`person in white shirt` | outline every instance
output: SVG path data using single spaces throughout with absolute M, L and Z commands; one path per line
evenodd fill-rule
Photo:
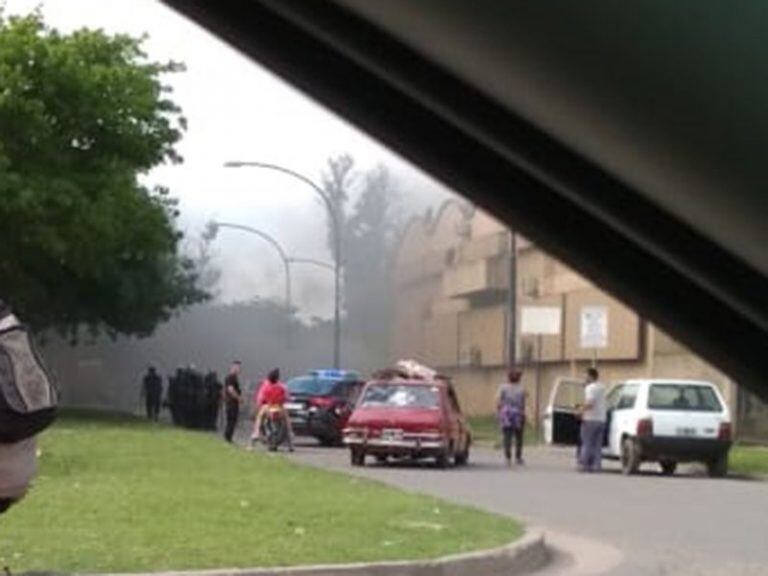
M 585 388 L 585 400 L 581 412 L 582 420 L 580 433 L 581 437 L 581 447 L 579 453 L 579 470 L 589 472 L 599 471 L 601 467 L 601 455 L 607 415 L 604 384 L 599 381 L 599 374 L 596 368 L 587 369 L 587 384 Z

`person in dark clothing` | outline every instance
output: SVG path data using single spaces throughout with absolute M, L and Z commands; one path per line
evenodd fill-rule
M 146 374 L 143 379 L 143 384 L 142 393 L 145 399 L 147 418 L 153 421 L 159 420 L 159 414 L 162 395 L 162 380 L 154 366 L 150 366 Z
M 225 380 L 224 387 L 224 398 L 226 417 L 226 424 L 224 436 L 227 442 L 231 443 L 237 423 L 240 405 L 242 401 L 242 393 L 239 381 L 239 376 L 241 369 L 241 364 L 239 360 L 234 360 L 230 368 L 229 373 Z
M 194 429 L 205 429 L 206 407 L 206 399 L 204 379 L 203 374 L 196 369 L 194 365 L 190 365 L 188 369 L 188 378 L 187 389 L 188 393 L 187 420 L 187 427 Z
M 168 386 L 166 403 L 171 413 L 173 424 L 177 426 L 181 424 L 181 419 L 179 405 L 179 391 L 183 374 L 183 370 L 180 366 L 176 370 L 174 375 L 168 378 Z
M 217 428 L 218 415 L 220 407 L 222 390 L 222 386 L 215 371 L 209 371 L 205 378 L 206 402 L 207 409 L 206 416 L 206 429 L 215 431 Z

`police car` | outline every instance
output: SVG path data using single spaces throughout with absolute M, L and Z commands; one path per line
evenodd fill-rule
M 342 445 L 342 431 L 345 427 L 364 382 L 359 373 L 347 370 L 314 370 L 305 375 L 294 378 L 287 382 L 289 398 L 285 405 L 295 434 L 314 437 L 323 445 Z

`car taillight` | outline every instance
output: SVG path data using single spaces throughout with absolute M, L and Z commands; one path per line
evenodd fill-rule
M 636 433 L 638 437 L 648 437 L 653 435 L 653 422 L 651 418 L 644 418 L 637 421 L 637 426 Z
M 732 425 L 728 422 L 721 422 L 719 428 L 718 435 L 718 439 L 727 441 L 731 440 L 732 434 Z

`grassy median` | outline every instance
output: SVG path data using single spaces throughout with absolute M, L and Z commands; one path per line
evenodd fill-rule
M 484 446 L 491 446 L 497 448 L 501 447 L 501 433 L 497 416 L 493 415 L 488 415 L 484 416 L 474 416 L 469 418 L 469 423 L 472 430 L 473 440 L 478 444 Z M 536 445 L 540 443 L 540 438 L 535 428 L 531 423 L 527 423 L 524 438 L 525 445 Z
M 759 446 L 737 445 L 731 449 L 729 456 L 729 469 L 731 473 L 747 475 L 762 476 L 768 476 L 768 447 Z
M 150 571 L 223 567 L 271 566 L 423 558 L 500 545 L 521 536 L 521 525 L 511 520 L 424 496 L 402 492 L 377 483 L 296 465 L 276 455 L 244 452 L 209 434 L 185 432 L 124 417 L 63 416 L 41 439 L 41 469 L 35 487 L 25 501 L 0 518 L 0 569 L 7 566 L 13 571 Z

